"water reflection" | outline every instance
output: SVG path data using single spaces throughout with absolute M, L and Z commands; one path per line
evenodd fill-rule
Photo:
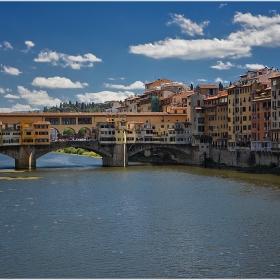
M 0 175 L 4 179 L 0 180 L 0 233 L 1 237 L 0 274 L 2 278 L 234 278 L 279 278 L 279 240 L 280 224 L 279 215 L 280 199 L 278 190 L 274 190 L 271 186 L 279 188 L 278 181 L 274 181 L 275 175 L 247 174 L 226 170 L 216 170 L 187 166 L 168 166 L 134 165 L 123 168 L 115 168 L 102 167 L 100 159 L 51 153 L 39 159 L 36 170 L 18 172 L 2 169 Z M 21 177 L 38 178 L 35 180 L 8 180 L 4 177 L 23 178 Z

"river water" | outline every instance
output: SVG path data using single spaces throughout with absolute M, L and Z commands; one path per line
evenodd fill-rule
M 14 160 L 0 154 L 0 278 L 280 278 L 280 177 L 273 175 L 255 175 L 225 170 L 215 170 L 184 166 L 158 166 L 134 164 L 124 168 L 115 168 L 102 167 L 101 159 L 55 153 L 50 153 L 37 160 L 37 170 L 19 172 L 14 170 Z

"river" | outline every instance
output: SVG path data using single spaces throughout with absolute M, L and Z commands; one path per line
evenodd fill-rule
M 280 272 L 280 190 L 280 176 L 266 174 L 249 174 L 225 170 L 215 170 L 186 166 L 163 166 L 132 164 L 125 168 L 113 167 L 102 167 L 102 159 L 55 153 L 50 153 L 37 160 L 37 169 L 30 171 L 14 171 L 14 159 L 0 154 L 0 278 L 280 278 Z

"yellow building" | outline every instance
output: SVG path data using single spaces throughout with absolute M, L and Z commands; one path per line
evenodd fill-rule
M 20 122 L 21 136 L 21 144 L 24 145 L 34 145 L 35 143 L 35 129 L 33 120 L 23 120 Z
M 215 96 L 210 96 L 206 97 L 204 101 L 205 109 L 205 133 L 212 137 L 212 146 L 220 148 L 227 148 L 228 132 L 228 110 L 227 97 L 228 95 L 226 91 L 222 91 Z

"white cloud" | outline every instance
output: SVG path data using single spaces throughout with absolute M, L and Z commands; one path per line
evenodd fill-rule
M 3 97 L 5 98 L 16 99 L 20 99 L 20 96 L 9 94 L 7 94 Z
M 47 92 L 42 90 L 38 91 L 35 90 L 31 91 L 30 91 L 22 86 L 18 86 L 18 91 L 20 95 L 21 99 L 22 98 L 27 100 L 28 104 L 38 106 L 54 106 L 59 105 L 61 101 L 57 98 L 53 98 L 49 96 Z
M 228 4 L 225 3 L 223 3 L 219 5 L 219 8 L 222 8 Z
M 122 80 L 126 79 L 122 77 L 120 78 L 107 78 L 110 80 Z
M 39 53 L 38 58 L 35 58 L 34 61 L 37 62 L 55 62 L 59 60 L 60 58 L 58 53 L 50 51 L 45 51 L 47 52 L 43 52 Z
M 77 94 L 76 97 L 80 100 L 78 101 L 88 103 L 93 102 L 98 103 L 102 103 L 106 101 L 116 101 L 123 100 L 131 96 L 132 94 L 133 96 L 136 95 L 132 92 L 128 91 L 122 92 L 103 91 L 101 92 L 93 93 Z
M 56 77 L 47 78 L 41 77 L 37 77 L 33 80 L 32 85 L 35 86 L 49 88 L 53 88 L 51 89 L 58 88 L 83 88 L 88 85 L 87 83 L 73 82 L 69 79 L 64 77 L 60 77 L 56 76 Z
M 265 67 L 264 65 L 260 64 L 245 64 L 245 67 L 243 68 L 247 68 L 252 70 L 261 69 Z
M 10 108 L 0 108 L 0 112 L 5 113 L 21 111 L 27 111 L 40 110 L 37 108 L 33 108 L 29 105 L 25 105 L 19 104 L 18 103 L 14 105 Z
M 230 82 L 225 80 L 224 80 L 221 78 L 217 77 L 215 80 L 215 82 L 221 82 L 223 84 L 227 84 Z
M 204 35 L 203 30 L 203 28 L 209 24 L 211 22 L 207 21 L 202 22 L 204 23 L 198 24 L 193 22 L 189 19 L 184 18 L 184 16 L 182 15 L 175 14 L 171 14 L 172 20 L 167 23 L 167 25 L 174 24 L 178 24 L 176 25 L 180 26 L 182 33 L 185 33 L 191 36 L 193 36 L 197 34 L 200 35 Z
M 251 56 L 252 48 L 256 46 L 275 47 L 280 47 L 280 38 L 280 15 L 273 15 L 272 17 L 260 16 L 262 15 L 253 16 L 249 13 L 245 14 L 239 12 L 234 16 L 233 23 L 241 23 L 243 28 L 242 29 L 232 33 L 223 39 L 214 38 L 212 39 L 203 39 L 193 40 L 175 39 L 167 38 L 158 42 L 136 45 L 129 48 L 130 53 L 144 55 L 155 59 L 172 58 L 178 58 L 186 60 L 213 58 L 236 58 L 249 57 Z
M 0 47 L 4 46 L 4 50 L 11 49 L 13 49 L 12 45 L 8 42 L 6 41 L 4 41 L 2 46 L 1 44 Z
M 210 58 L 223 58 L 227 57 L 234 58 L 247 57 L 251 55 L 250 50 L 252 49 L 248 46 L 244 46 L 240 41 L 239 43 L 232 41 L 222 39 L 222 40 L 215 38 L 211 40 L 209 39 L 190 40 L 178 39 L 172 39 L 168 38 L 163 41 L 159 41 L 152 44 L 147 44 L 135 46 L 130 46 L 130 53 L 141 54 L 153 58 L 157 59 L 168 58 L 178 58 L 186 60 L 192 60 Z
M 31 41 L 27 41 L 29 40 L 25 41 L 25 44 L 27 45 L 27 49 L 28 47 L 30 50 L 30 48 L 35 46 L 35 44 Z
M 241 12 L 237 12 L 233 20 L 234 23 L 243 23 L 243 26 L 247 28 L 255 27 L 257 28 L 270 27 L 271 25 L 278 24 L 280 23 L 280 15 L 275 15 L 271 17 L 264 16 L 260 15 L 254 16 L 250 13 L 248 13 L 242 14 Z
M 235 66 L 235 65 L 229 62 L 224 63 L 221 61 L 217 61 L 217 65 L 210 66 L 211 68 L 219 70 L 226 70 L 231 68 Z
M 47 50 L 48 51 L 40 52 L 37 59 L 36 57 L 34 60 L 36 62 L 48 62 L 55 66 L 69 67 L 73 69 L 78 70 L 82 68 L 83 67 L 93 67 L 93 63 L 97 62 L 101 62 L 102 60 L 98 58 L 94 55 L 90 53 L 84 54 L 83 56 L 79 55 L 75 56 L 71 55 L 67 55 L 62 53 L 58 53 L 53 51 Z
M 208 80 L 204 79 L 200 78 L 201 79 L 197 79 L 197 81 L 202 82 L 206 82 Z
M 26 42 L 25 40 L 25 43 L 27 47 L 27 49 L 22 52 L 28 52 L 31 48 L 35 46 L 35 44 L 31 41 L 27 40 Z
M 113 84 L 111 84 L 105 83 L 104 86 L 109 88 L 120 89 L 131 90 L 140 89 L 144 89 L 145 87 L 144 83 L 140 81 L 135 81 L 134 83 L 128 86 Z
M 0 87 L 0 94 L 3 94 L 7 92 L 11 92 L 12 90 L 8 88 L 5 89 Z
M 3 66 L 1 65 L 4 69 L 4 71 L 1 71 L 7 74 L 14 75 L 18 76 L 18 75 L 22 73 L 23 72 L 21 72 L 16 68 L 11 67 L 7 66 Z

